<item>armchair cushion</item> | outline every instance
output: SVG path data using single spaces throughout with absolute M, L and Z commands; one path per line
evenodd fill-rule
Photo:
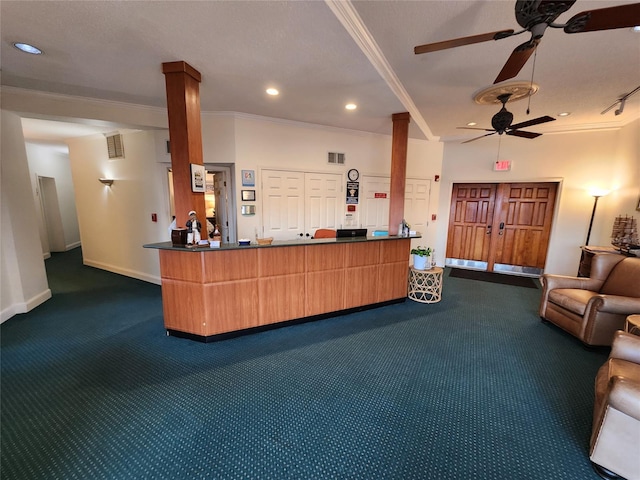
M 631 257 L 628 261 L 623 261 L 614 266 L 611 272 L 608 276 L 599 293 L 615 295 L 626 297 L 640 297 L 640 270 Z M 640 263 L 640 258 L 636 260 Z
M 584 315 L 587 304 L 591 298 L 599 295 L 598 292 L 588 291 L 590 290 L 570 289 L 554 289 L 549 292 L 549 301 L 561 306 L 581 316 Z

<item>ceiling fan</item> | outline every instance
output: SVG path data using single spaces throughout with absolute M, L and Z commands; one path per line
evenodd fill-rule
M 553 23 L 560 15 L 571 8 L 576 0 L 516 0 L 515 15 L 518 23 L 523 29 L 517 32 L 512 29 L 504 30 L 417 46 L 413 49 L 415 54 L 427 53 L 492 40 L 499 40 L 527 32 L 531 32 L 531 38 L 526 42 L 516 47 L 493 83 L 498 83 L 516 76 L 533 53 L 540 42 L 547 27 L 556 28 L 563 28 L 566 33 L 577 33 L 622 28 L 629 28 L 640 25 L 640 3 L 629 4 L 585 11 L 579 13 L 574 16 L 565 24 L 557 24 Z
M 499 135 L 506 134 L 531 139 L 538 137 L 543 134 L 519 130 L 519 129 L 539 124 L 555 121 L 555 118 L 548 116 L 539 117 L 534 119 L 513 125 L 511 125 L 513 118 L 513 114 L 506 109 L 506 104 L 512 94 L 506 93 L 498 96 L 497 98 L 502 104 L 501 110 L 493 116 L 491 122 L 494 129 L 487 129 L 467 127 L 457 127 L 463 129 L 481 130 L 491 132 L 461 143 L 467 143 L 498 133 Z

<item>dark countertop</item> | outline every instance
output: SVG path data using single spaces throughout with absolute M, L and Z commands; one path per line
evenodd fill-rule
M 240 245 L 237 243 L 231 243 L 223 244 L 219 247 L 212 248 L 208 246 L 186 247 L 174 247 L 171 241 L 148 244 L 143 245 L 144 248 L 148 248 L 164 250 L 187 251 L 210 251 L 231 250 L 260 248 L 283 247 L 330 244 L 341 243 L 339 244 L 378 241 L 387 241 L 418 238 L 423 238 L 419 233 L 418 234 L 407 236 L 370 236 L 364 237 L 342 238 L 304 239 L 297 240 L 283 241 L 274 240 L 271 245 L 259 245 L 254 241 L 249 245 Z

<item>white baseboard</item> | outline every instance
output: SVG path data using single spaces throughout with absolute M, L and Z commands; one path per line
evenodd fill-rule
M 115 273 L 158 285 L 161 285 L 161 278 L 158 276 L 150 275 L 145 273 L 127 269 L 107 264 L 100 262 L 93 261 L 85 258 L 83 263 L 85 265 Z
M 5 309 L 0 312 L 0 324 L 17 314 L 26 313 L 40 305 L 51 298 L 52 294 L 50 289 L 46 289 L 46 290 L 36 295 L 25 302 L 16 303 Z
M 75 242 L 65 246 L 65 251 L 68 251 L 73 249 L 81 245 L 81 243 L 82 242 L 78 241 L 76 242 Z

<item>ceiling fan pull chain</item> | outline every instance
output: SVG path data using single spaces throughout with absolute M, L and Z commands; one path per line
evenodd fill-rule
M 501 142 L 502 135 L 500 135 L 498 136 L 499 140 L 498 150 L 496 162 L 498 162 L 500 158 L 500 154 Z
M 537 47 L 534 53 L 534 56 L 532 68 L 532 72 L 530 85 L 530 89 L 528 95 L 528 103 L 526 113 L 528 116 L 530 113 L 530 105 L 531 97 L 533 90 L 533 83 L 535 68 L 537 53 Z

